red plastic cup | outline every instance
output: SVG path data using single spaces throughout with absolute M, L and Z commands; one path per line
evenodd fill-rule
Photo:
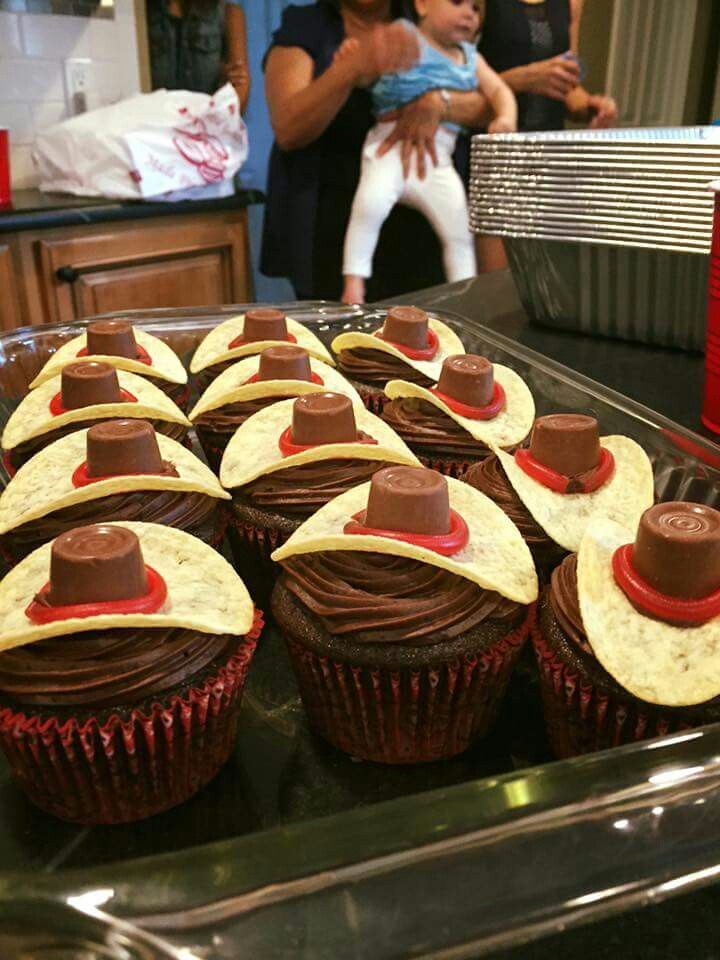
M 714 181 L 710 186 L 715 192 L 715 201 L 713 231 L 709 270 L 708 305 L 705 357 L 705 376 L 703 402 L 701 417 L 703 425 L 713 432 L 720 434 L 720 181 Z
M 8 130 L 4 128 L 0 128 L 0 206 L 9 205 L 11 201 L 10 182 L 10 172 L 9 143 Z

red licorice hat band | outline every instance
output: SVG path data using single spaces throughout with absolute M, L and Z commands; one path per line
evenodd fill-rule
M 372 528 L 364 525 L 365 511 L 358 512 L 345 526 L 343 532 L 347 535 L 363 535 L 378 536 L 394 540 L 401 541 L 430 550 L 444 556 L 451 556 L 457 553 L 467 545 L 469 538 L 469 531 L 466 523 L 462 516 L 454 510 L 450 510 L 450 528 L 449 533 L 430 535 Z
M 144 348 L 138 344 L 136 348 L 137 352 L 135 359 L 140 362 L 149 366 L 152 366 L 152 359 L 145 348 Z M 82 357 L 89 356 L 87 347 L 83 347 L 76 355 L 78 357 Z
M 241 334 L 228 343 L 227 349 L 233 349 L 241 347 L 251 343 L 257 343 L 257 340 L 245 340 L 243 334 Z M 288 342 L 294 344 L 298 343 L 295 335 L 289 332 L 282 338 L 282 342 Z M 268 342 L 272 341 L 276 342 L 277 338 L 268 338 Z
M 317 385 L 324 386 L 324 382 L 320 376 L 315 372 L 313 370 L 309 381 Z M 261 381 L 259 377 L 259 373 L 255 373 L 242 384 L 245 385 L 260 382 L 272 382 L 270 381 Z
M 87 461 L 83 461 L 73 472 L 71 480 L 73 487 L 78 488 L 85 487 L 97 482 L 116 478 L 120 476 L 148 476 L 149 474 L 144 471 L 138 471 L 124 472 L 120 474 L 112 474 L 97 476 L 88 476 L 88 465 Z M 157 473 L 154 475 L 161 475 Z
M 430 392 L 437 397 L 451 410 L 460 416 L 474 420 L 492 420 L 506 407 L 506 395 L 504 389 L 499 383 L 495 382 L 493 386 L 493 397 L 488 405 L 481 407 L 474 407 L 461 402 L 439 391 L 437 387 L 431 387 Z
M 33 598 L 24 613 L 32 623 L 39 625 L 76 618 L 85 618 L 105 615 L 126 614 L 154 614 L 163 606 L 167 597 L 167 585 L 162 576 L 150 566 L 145 565 L 148 587 L 148 591 L 145 595 L 122 600 L 103 601 L 55 606 L 47 605 Z M 49 592 L 51 586 L 48 581 L 37 595 L 41 598 Z
M 531 455 L 528 449 L 523 448 L 516 451 L 514 457 L 517 466 L 526 474 L 547 488 L 561 494 L 574 493 L 590 493 L 600 488 L 614 474 L 615 462 L 613 454 L 606 447 L 601 447 L 599 463 L 594 469 L 584 476 L 580 490 L 569 490 L 572 479 L 542 464 Z
M 690 600 L 669 596 L 658 591 L 639 576 L 632 563 L 633 543 L 628 543 L 618 548 L 614 553 L 612 559 L 612 568 L 615 581 L 633 605 L 642 612 L 661 620 L 677 625 L 700 624 L 704 623 L 720 614 L 720 589 L 702 598 Z
M 63 405 L 61 392 L 58 392 L 51 400 L 49 404 L 50 413 L 54 416 L 58 416 L 71 411 Z M 137 398 L 133 394 L 126 390 L 121 388 L 120 391 L 121 398 L 118 402 L 137 402 Z
M 294 444 L 292 437 L 292 426 L 288 426 L 281 434 L 278 441 L 278 447 L 283 457 L 288 457 L 322 445 L 324 444 Z M 378 441 L 371 437 L 362 436 L 358 435 L 356 439 L 348 442 L 370 445 L 377 445 Z
M 421 349 L 409 347 L 400 343 L 388 340 L 383 336 L 382 331 L 376 331 L 374 336 L 392 345 L 405 356 L 409 359 L 418 360 L 432 360 L 437 353 L 439 346 L 439 342 L 437 334 L 430 328 L 428 328 L 427 335 L 427 346 Z

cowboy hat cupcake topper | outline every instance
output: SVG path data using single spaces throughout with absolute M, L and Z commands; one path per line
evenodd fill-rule
M 49 379 L 57 376 L 66 365 L 73 363 L 102 361 L 122 370 L 126 370 L 168 384 L 187 385 L 187 373 L 180 360 L 171 348 L 157 337 L 135 328 L 127 320 L 103 320 L 90 323 L 85 332 L 65 343 L 49 359 L 30 385 L 30 389 L 34 389 Z
M 377 472 L 371 482 L 359 485 L 332 500 L 306 521 L 272 556 L 276 562 L 293 556 L 323 551 L 344 550 L 382 553 L 414 559 L 449 571 L 519 603 L 528 604 L 537 598 L 538 582 L 531 554 L 516 527 L 492 501 L 464 483 L 420 467 L 393 466 Z
M 578 553 L 578 595 L 582 620 L 592 651 L 608 673 L 626 690 L 646 702 L 672 707 L 701 704 L 720 695 L 720 512 L 701 504 L 675 502 L 658 504 L 644 513 L 634 537 L 629 529 L 608 519 L 595 519 L 589 526 Z
M 257 308 L 225 321 L 210 332 L 199 345 L 191 361 L 190 369 L 193 374 L 197 374 L 209 367 L 258 353 L 270 346 L 280 343 L 291 343 L 303 348 L 312 356 L 330 365 L 334 365 L 331 354 L 314 333 L 304 326 L 278 310 L 267 308 Z

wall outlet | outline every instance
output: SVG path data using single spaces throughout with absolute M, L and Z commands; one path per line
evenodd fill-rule
M 92 67 L 92 61 L 88 58 L 69 58 L 64 61 L 66 101 L 71 115 L 76 115 L 87 111 L 91 81 Z

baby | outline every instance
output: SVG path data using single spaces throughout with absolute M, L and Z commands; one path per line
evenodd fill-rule
M 374 111 L 379 120 L 369 131 L 363 147 L 361 176 L 345 238 L 343 267 L 344 281 L 342 300 L 346 303 L 365 303 L 365 279 L 371 276 L 373 257 L 382 225 L 397 201 L 415 208 L 425 215 L 441 240 L 446 277 L 450 283 L 476 275 L 476 264 L 464 186 L 451 160 L 460 127 L 446 119 L 438 129 L 435 140 L 438 163 L 430 168 L 424 181 L 414 171 L 405 179 L 399 143 L 381 157 L 376 156 L 378 149 L 394 128 L 394 123 L 381 120 L 384 115 L 418 98 L 429 90 L 441 90 L 446 106 L 446 117 L 450 114 L 451 98 L 448 91 L 481 91 L 488 100 L 495 115 L 489 127 L 490 133 L 515 131 L 517 124 L 517 105 L 512 91 L 477 52 L 474 43 L 479 27 L 481 0 L 414 0 L 419 25 L 402 21 L 408 29 L 417 31 L 420 53 L 418 62 L 405 72 L 382 75 L 371 88 Z M 349 54 L 355 41 L 347 39 L 338 52 L 338 56 Z

